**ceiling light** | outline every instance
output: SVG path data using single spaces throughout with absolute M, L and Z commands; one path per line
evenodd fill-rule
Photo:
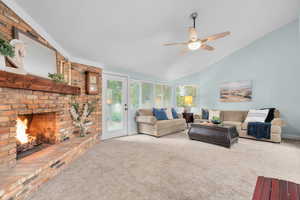
M 196 50 L 200 48 L 201 46 L 201 42 L 199 41 L 195 41 L 197 42 L 191 42 L 188 44 L 188 48 L 191 50 Z

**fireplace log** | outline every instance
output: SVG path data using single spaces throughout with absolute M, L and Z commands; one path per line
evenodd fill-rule
M 44 78 L 32 75 L 24 75 L 12 73 L 0 70 L 0 87 L 2 87 L 20 89 L 39 91 L 49 92 L 54 93 L 66 94 L 79 95 L 80 93 L 80 89 L 79 87 L 71 86 L 61 83 L 57 83 L 49 79 Z

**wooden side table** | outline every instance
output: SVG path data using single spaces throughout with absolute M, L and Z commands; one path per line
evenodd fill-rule
M 186 121 L 187 127 L 189 123 L 193 123 L 194 122 L 194 118 L 193 113 L 182 113 L 183 118 L 186 120 Z

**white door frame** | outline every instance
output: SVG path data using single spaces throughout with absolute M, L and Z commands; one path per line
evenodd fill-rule
M 128 106 L 129 100 L 129 91 L 129 77 L 125 75 L 120 74 L 111 72 L 103 72 L 102 91 L 102 130 L 103 128 L 102 133 L 101 139 L 103 140 L 108 139 L 115 137 L 127 136 L 128 134 L 129 127 L 128 116 L 128 112 L 129 104 Z M 123 106 L 124 116 L 124 130 L 108 132 L 107 130 L 106 123 L 106 107 L 105 109 L 106 101 L 106 81 L 110 79 L 122 81 L 124 85 L 122 90 L 124 99 L 122 103 L 123 103 L 122 108 Z M 125 104 L 127 104 L 127 111 L 125 111 Z

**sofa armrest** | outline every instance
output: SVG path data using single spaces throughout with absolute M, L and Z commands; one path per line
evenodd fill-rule
M 156 119 L 154 116 L 137 116 L 136 118 L 136 122 L 141 123 L 151 124 L 155 124 L 157 120 Z
M 200 114 L 194 114 L 194 119 L 202 119 L 202 115 Z
M 271 123 L 273 127 L 274 126 L 278 126 L 282 127 L 285 126 L 285 122 L 280 118 L 274 118 Z

